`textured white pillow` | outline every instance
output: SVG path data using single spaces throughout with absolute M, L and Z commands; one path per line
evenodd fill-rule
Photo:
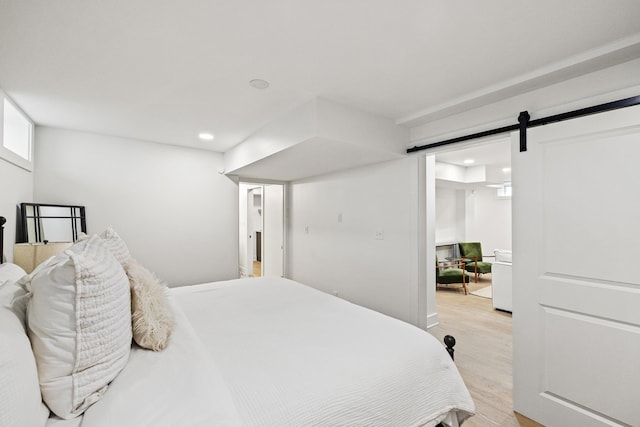
M 131 258 L 131 254 L 125 242 L 121 238 L 115 231 L 111 226 L 106 229 L 98 236 L 103 240 L 114 256 L 123 267 Z
M 79 415 L 102 396 L 108 385 L 124 367 L 129 355 L 132 335 L 130 318 L 131 312 L 129 282 L 123 269 L 99 236 L 92 236 L 77 243 L 63 253 L 51 259 L 31 277 L 29 285 L 32 295 L 28 311 L 28 330 L 36 360 L 43 399 L 52 412 L 62 418 L 68 419 Z
M 140 347 L 157 351 L 164 349 L 168 344 L 174 325 L 174 316 L 167 295 L 167 287 L 150 271 L 132 258 L 125 267 L 131 288 L 132 320 L 133 338 Z
M 26 290 L 14 282 L 15 278 L 25 274 L 19 271 L 20 267 L 10 264 L 1 264 L 0 269 L 0 277 L 7 280 L 0 284 L 0 426 L 30 427 L 35 426 L 44 426 L 49 415 L 49 411 L 42 401 L 38 380 L 36 365 L 30 342 L 25 330 Z
M 114 256 L 120 263 L 123 267 L 131 258 L 131 254 L 126 244 L 111 226 L 98 235 L 104 242 Z M 81 232 L 78 237 L 78 241 L 86 240 L 91 237 L 91 236 Z

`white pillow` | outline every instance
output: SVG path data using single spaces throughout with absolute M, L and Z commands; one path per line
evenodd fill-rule
M 125 267 L 131 286 L 132 319 L 133 339 L 140 347 L 156 351 L 163 350 L 168 344 L 174 325 L 174 318 L 167 294 L 167 286 L 162 282 L 150 271 L 132 258 Z
M 92 404 L 101 398 L 108 385 L 118 374 L 126 364 L 131 346 L 131 312 L 129 282 L 122 267 L 99 236 L 92 236 L 75 244 L 63 253 L 51 259 L 31 277 L 29 285 L 32 295 L 28 310 L 28 330 L 36 360 L 43 399 L 51 411 L 62 418 L 69 419 L 81 414 Z
M 21 267 L 15 264 L 11 263 L 4 263 L 0 265 L 0 284 L 5 283 L 3 282 L 10 281 L 15 282 L 27 274 Z
M 98 235 L 105 243 L 114 256 L 120 263 L 123 267 L 131 258 L 131 254 L 126 244 L 111 226 Z M 81 232 L 78 238 L 78 241 L 86 240 L 91 237 L 91 236 Z
M 108 227 L 107 229 L 102 232 L 99 236 L 106 244 L 114 256 L 120 263 L 123 267 L 131 258 L 131 254 L 125 242 L 121 238 L 115 231 L 112 227 Z
M 24 300 L 28 297 L 24 288 L 18 285 L 12 280 L 3 280 L 9 277 L 15 279 L 17 271 L 18 278 L 25 274 L 23 270 L 20 275 L 19 267 L 12 264 L 1 264 L 0 269 L 0 279 L 4 281 L 0 285 L 0 426 L 30 427 L 35 426 L 44 426 L 49 415 L 49 411 L 42 401 L 35 360 L 24 325 L 26 305 Z

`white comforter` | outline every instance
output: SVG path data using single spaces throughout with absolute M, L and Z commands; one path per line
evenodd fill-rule
M 137 427 L 244 426 L 286 427 L 315 426 L 432 426 L 441 421 L 454 426 L 474 412 L 474 405 L 453 363 L 441 344 L 429 334 L 410 325 L 286 279 L 264 278 L 234 280 L 173 289 L 172 297 L 177 313 L 177 328 L 167 349 L 158 353 L 138 349 L 133 352 L 126 368 L 112 384 L 102 400 L 89 408 L 82 420 L 82 427 L 133 426 Z
M 241 422 L 228 389 L 215 364 L 211 362 L 209 356 L 180 308 L 174 304 L 176 316 L 176 327 L 172 335 L 170 345 L 160 353 L 134 347 L 125 368 L 111 384 L 101 400 L 89 408 L 83 416 L 80 426 L 85 427 L 211 427 L 241 426 Z M 67 427 L 67 424 L 56 424 L 52 419 L 47 427 Z M 72 422 L 77 421 L 72 419 L 69 424 L 75 426 Z
M 473 403 L 453 363 L 441 344 L 429 334 L 413 326 L 289 280 L 278 278 L 262 278 L 227 281 L 174 290 L 174 296 L 201 338 L 229 388 L 244 426 L 410 426 L 435 425 L 453 410 L 456 418 L 465 419 L 474 411 Z

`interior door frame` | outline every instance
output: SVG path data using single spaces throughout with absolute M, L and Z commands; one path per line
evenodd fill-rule
M 283 234 L 282 238 L 283 246 L 283 265 L 282 269 L 283 273 L 283 277 L 288 277 L 288 243 L 289 235 L 287 226 L 289 221 L 288 216 L 288 193 L 289 189 L 288 182 L 284 181 L 238 177 L 238 184 L 246 184 L 259 186 L 272 185 L 281 185 L 283 190 L 283 207 L 282 212 Z M 239 227 L 238 232 L 238 238 L 240 239 L 241 232 Z M 239 215 L 246 215 L 246 212 L 239 212 Z M 264 244 L 263 247 L 262 256 L 265 257 L 264 248 Z M 262 203 L 264 207 L 264 189 L 263 192 L 263 198 Z
M 426 195 L 425 199 L 419 202 L 426 205 L 424 218 L 425 228 L 421 231 L 425 237 L 424 263 L 429 267 L 435 262 L 436 254 L 436 215 L 435 202 L 436 186 L 435 165 L 438 154 L 492 143 L 499 139 L 509 138 L 509 133 L 505 132 L 501 134 L 493 133 L 488 135 L 462 141 L 452 145 L 448 144 L 435 146 L 422 149 L 417 155 L 423 157 L 426 164 L 424 175 L 419 178 L 425 180 L 426 184 L 424 191 Z M 426 268 L 426 293 L 424 298 L 426 314 L 426 329 L 439 325 L 439 318 L 436 307 L 436 287 L 435 268 Z
M 572 111 L 568 113 L 560 114 L 541 119 L 534 121 L 530 121 L 528 115 L 521 115 L 518 119 L 522 119 L 519 124 L 499 128 L 454 138 L 442 141 L 434 142 L 420 146 L 416 146 L 407 150 L 408 154 L 421 151 L 423 155 L 436 155 L 441 152 L 447 151 L 446 146 L 451 145 L 458 147 L 465 147 L 467 141 L 478 141 L 488 136 L 507 135 L 512 132 L 518 130 L 523 131 L 524 137 L 520 137 L 519 146 L 526 150 L 526 130 L 528 126 L 541 126 L 545 124 L 549 124 L 548 120 L 561 121 L 577 117 L 600 113 L 616 109 L 629 107 L 640 103 L 640 96 L 633 97 Z M 512 239 L 514 247 L 516 238 L 515 232 L 517 216 L 512 214 Z M 588 96 L 580 100 L 580 103 L 589 103 L 591 100 L 602 99 L 595 96 Z M 427 248 L 430 248 L 432 244 L 435 244 L 435 239 L 431 240 L 427 238 Z M 516 155 L 521 154 L 513 150 L 514 145 L 512 145 L 512 158 Z M 518 265 L 514 264 L 514 274 L 516 271 Z M 517 197 L 523 197 L 522 193 L 519 193 Z M 432 283 L 429 281 L 427 286 L 431 287 Z M 517 291 L 517 289 L 514 289 L 514 298 Z M 514 365 L 517 359 L 514 355 Z M 527 410 L 522 412 L 526 415 Z M 617 92 L 610 95 L 615 96 Z

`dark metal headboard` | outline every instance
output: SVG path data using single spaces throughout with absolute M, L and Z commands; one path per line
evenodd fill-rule
M 4 225 L 6 222 L 6 218 L 0 216 L 0 264 L 3 263 L 4 259 L 3 244 Z

